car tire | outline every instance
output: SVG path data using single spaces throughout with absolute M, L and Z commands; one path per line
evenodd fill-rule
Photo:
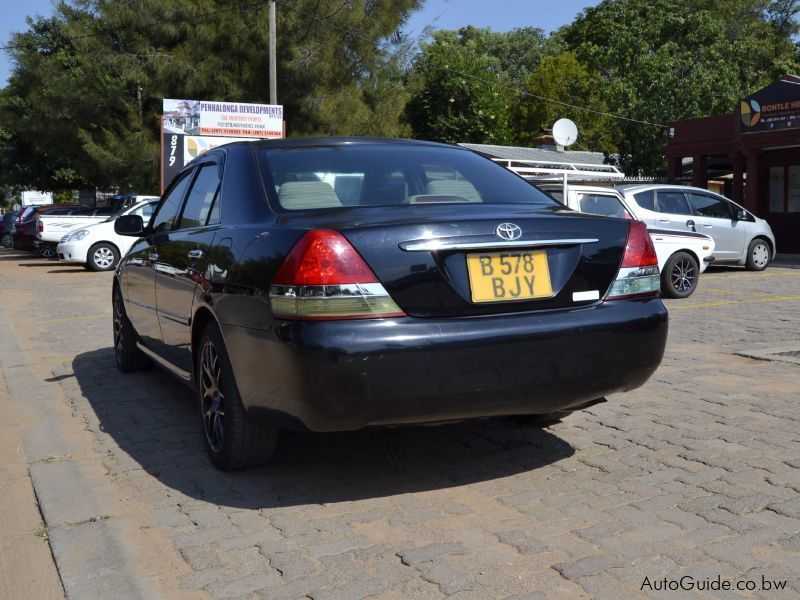
M 205 328 L 198 344 L 195 361 L 200 414 L 206 448 L 212 462 L 221 470 L 239 470 L 265 464 L 273 457 L 278 435 L 278 430 L 249 420 L 240 397 L 229 358 L 219 326 L 212 321 Z
M 748 247 L 746 262 L 746 269 L 753 271 L 762 271 L 766 269 L 771 259 L 771 250 L 768 242 L 761 238 L 756 238 L 751 241 Z
M 147 369 L 152 367 L 152 362 L 137 346 L 138 335 L 127 317 L 121 293 L 119 287 L 115 285 L 112 294 L 113 328 L 113 338 L 116 363 L 119 370 L 124 373 Z
M 111 243 L 101 242 L 92 246 L 87 253 L 87 265 L 90 270 L 95 271 L 106 271 L 113 270 L 119 262 L 119 251 Z
M 661 290 L 663 296 L 671 298 L 685 298 L 691 295 L 696 289 L 699 275 L 699 268 L 696 259 L 691 255 L 685 252 L 675 252 L 668 260 L 661 274 Z
M 4 233 L 0 238 L 0 243 L 3 247 L 7 248 L 11 248 L 13 244 L 13 236 L 9 233 Z
M 39 247 L 38 252 L 39 255 L 44 258 L 51 258 L 55 256 L 56 252 L 53 247 L 48 245 L 44 245 Z

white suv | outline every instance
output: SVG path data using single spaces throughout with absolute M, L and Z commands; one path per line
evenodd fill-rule
M 645 221 L 648 227 L 686 232 L 692 231 L 709 235 L 716 242 L 713 256 L 717 265 L 723 263 L 745 265 L 749 270 L 763 271 L 775 255 L 776 247 L 774 235 L 768 223 L 754 215 L 729 199 L 701 188 L 660 184 L 617 186 L 617 190 L 623 195 L 640 220 Z

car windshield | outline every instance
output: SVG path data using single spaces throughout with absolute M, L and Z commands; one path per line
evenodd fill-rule
M 557 204 L 554 200 L 503 167 L 472 152 L 455 148 L 406 144 L 354 144 L 280 148 L 262 148 L 258 154 L 260 167 L 272 201 L 279 209 L 289 211 L 329 208 L 429 204 L 527 204 L 552 206 Z

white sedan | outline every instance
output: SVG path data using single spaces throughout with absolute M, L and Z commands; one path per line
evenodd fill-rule
M 116 234 L 114 230 L 114 220 L 121 215 L 140 215 L 146 223 L 155 209 L 158 202 L 158 198 L 147 200 L 122 209 L 104 221 L 70 231 L 62 238 L 57 248 L 57 253 L 59 260 L 66 263 L 81 264 L 94 271 L 107 271 L 115 268 L 121 256 L 124 256 L 137 239 Z

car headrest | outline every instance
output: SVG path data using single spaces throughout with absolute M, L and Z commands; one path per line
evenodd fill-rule
M 467 202 L 483 202 L 477 190 L 470 182 L 463 180 L 433 180 L 427 183 L 426 189 L 427 193 L 432 195 L 449 196 L 454 196 L 462 198 Z
M 279 188 L 278 197 L 281 207 L 291 210 L 326 208 L 342 206 L 341 202 L 331 186 L 323 181 L 314 181 L 312 182 L 286 182 Z

